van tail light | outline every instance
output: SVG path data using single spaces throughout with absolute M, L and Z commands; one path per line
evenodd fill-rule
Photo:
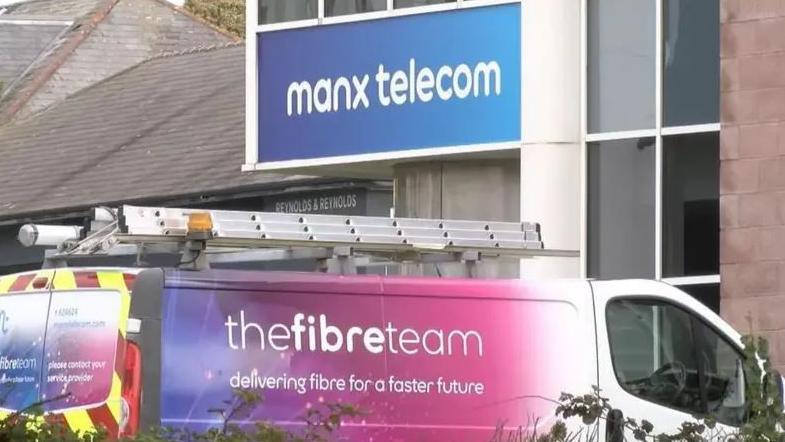
M 121 427 L 121 435 L 126 436 L 132 436 L 136 434 L 139 426 L 140 412 L 142 360 L 141 359 L 141 352 L 138 345 L 133 342 L 127 341 L 126 346 L 122 390 L 122 396 L 124 404 L 123 409 L 127 408 L 126 424 Z

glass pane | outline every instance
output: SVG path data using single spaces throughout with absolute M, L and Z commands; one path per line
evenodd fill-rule
M 394 0 L 394 8 L 401 8 L 419 6 L 429 5 L 454 2 L 456 0 Z
M 745 411 L 745 390 L 743 358 L 739 352 L 713 330 L 703 324 L 700 324 L 703 340 L 698 350 L 698 354 L 702 362 L 705 375 L 705 383 L 708 414 L 715 416 L 719 422 L 730 425 L 739 426 L 744 423 Z
M 118 324 L 121 304 L 120 293 L 115 291 L 74 291 L 56 292 L 52 294 L 45 341 L 46 352 L 42 388 L 42 399 L 50 401 L 43 407 L 48 411 L 53 411 L 100 404 L 106 401 L 111 391 L 117 346 Z
M 333 16 L 350 14 L 355 13 L 375 11 L 385 10 L 387 5 L 387 0 L 325 0 L 325 16 Z
M 591 278 L 608 278 L 653 277 L 655 264 L 654 241 L 655 215 L 655 147 L 653 138 L 635 139 L 597 142 L 588 144 L 588 233 L 588 270 Z
M 39 401 L 40 380 L 44 365 L 44 351 L 43 340 L 45 336 L 46 321 L 50 296 L 48 292 L 34 294 L 6 295 L 0 298 L 0 403 L 0 408 L 17 411 L 27 408 Z
M 632 394 L 647 400 L 690 412 L 701 412 L 703 408 L 701 400 L 700 387 L 691 318 L 686 312 L 675 307 L 655 301 L 640 301 L 622 300 L 608 303 L 606 317 L 614 370 L 621 386 Z
M 667 277 L 719 274 L 719 132 L 712 133 L 671 136 L 663 138 L 663 275 Z
M 656 41 L 655 26 L 655 0 L 589 0 L 588 39 L 588 129 L 590 133 L 645 129 L 655 128 L 655 46 Z
M 678 286 L 679 289 L 690 295 L 718 314 L 720 313 L 720 285 L 717 283 L 710 283 L 708 284 L 699 284 Z
M 258 15 L 259 24 L 265 24 L 306 19 L 318 18 L 318 0 L 259 0 Z
M 720 61 L 719 48 L 720 25 L 719 10 L 719 0 L 667 0 L 664 4 L 664 42 L 663 46 L 664 82 L 664 126 L 671 126 L 719 122 Z

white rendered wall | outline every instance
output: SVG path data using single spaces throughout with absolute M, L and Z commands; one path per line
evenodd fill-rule
M 581 87 L 582 45 L 582 2 L 578 0 L 526 0 L 522 6 L 522 68 L 523 75 L 522 98 L 522 124 L 523 144 L 521 156 L 521 219 L 541 222 L 543 239 L 547 248 L 581 250 L 583 172 L 582 161 Z M 581 260 L 577 258 L 538 258 L 531 260 L 522 260 L 521 275 L 530 278 L 581 277 Z

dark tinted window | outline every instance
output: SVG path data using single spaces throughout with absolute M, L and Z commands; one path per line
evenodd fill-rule
M 696 317 L 682 309 L 667 303 L 655 300 L 627 300 L 613 300 L 607 305 L 606 317 L 611 353 L 615 374 L 620 385 L 630 393 L 643 399 L 694 414 L 711 414 L 721 422 L 729 425 L 738 426 L 743 423 L 745 415 L 745 387 L 742 358 L 739 352 L 716 332 Z
M 387 0 L 325 0 L 324 8 L 325 8 L 325 16 L 333 16 L 375 11 L 385 10 L 387 6 Z
M 718 421 L 729 425 L 739 426 L 744 422 L 745 410 L 745 388 L 743 366 L 743 360 L 737 350 L 729 344 L 710 328 L 700 323 L 698 327 L 702 337 L 698 351 L 698 355 L 703 365 L 707 403 L 707 413 L 716 416 Z
M 588 270 L 591 277 L 606 278 L 653 277 L 655 264 L 654 242 L 655 214 L 655 147 L 653 138 L 595 142 L 588 145 L 588 220 L 589 242 Z
M 259 0 L 258 9 L 258 20 L 259 24 L 265 24 L 299 20 L 317 18 L 318 14 L 318 0 Z
M 719 14 L 720 2 L 716 0 L 668 0 L 663 3 L 664 7 L 664 39 L 663 43 L 664 91 L 664 126 L 675 126 L 695 124 L 714 123 L 719 122 L 720 58 L 719 54 L 720 20 Z
M 663 138 L 663 276 L 668 277 L 718 274 L 719 267 L 719 132 L 711 133 L 669 136 Z
M 690 316 L 682 310 L 654 301 L 625 301 L 610 302 L 607 309 L 607 319 L 610 343 L 615 372 L 618 380 L 623 388 L 633 394 L 644 399 L 688 412 L 699 413 L 702 409 L 697 360 L 695 356 L 696 343 L 693 335 Z
M 708 283 L 706 284 L 694 284 L 678 286 L 677 288 L 687 293 L 705 305 L 718 315 L 720 312 L 720 283 Z
M 445 3 L 451 3 L 456 0 L 394 0 L 394 8 L 399 8 L 430 5 Z

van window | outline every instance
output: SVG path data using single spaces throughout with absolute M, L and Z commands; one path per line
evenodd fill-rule
M 49 300 L 49 292 L 2 295 L 0 298 L 0 408 L 13 411 L 25 408 L 38 402 L 41 368 L 43 364 L 43 344 Z
M 739 426 L 744 423 L 745 411 L 745 388 L 742 356 L 713 330 L 701 323 L 697 323 L 702 340 L 697 352 L 705 371 L 705 383 L 708 414 L 715 415 L 718 421 L 730 425 Z
M 714 331 L 696 317 L 677 307 L 661 301 L 651 300 L 615 300 L 608 304 L 606 313 L 612 359 L 616 376 L 622 387 L 633 395 L 690 413 L 712 414 L 722 423 L 739 426 L 744 420 L 744 382 L 741 355 Z
M 101 290 L 73 291 L 53 292 L 49 312 L 45 342 L 45 352 L 41 398 L 46 401 L 45 409 L 49 411 L 61 410 L 100 404 L 107 400 L 111 389 L 118 338 L 118 319 L 120 312 L 120 295 L 117 291 Z

